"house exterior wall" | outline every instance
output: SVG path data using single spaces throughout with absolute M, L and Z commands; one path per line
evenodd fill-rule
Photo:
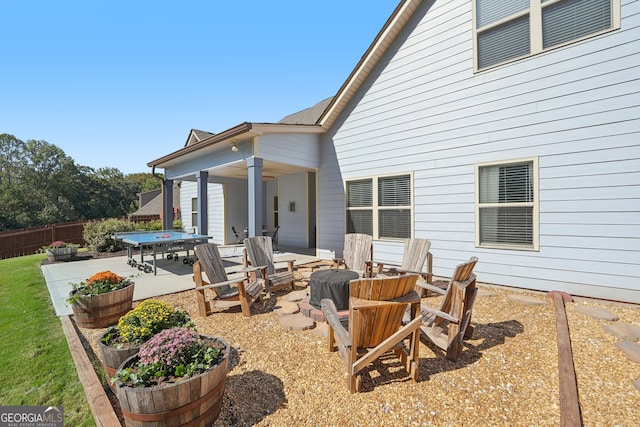
M 315 169 L 319 167 L 319 144 L 320 136 L 316 134 L 265 134 L 257 138 L 257 146 L 255 155 L 264 159 L 299 166 L 297 167 Z
M 226 179 L 225 182 L 224 200 L 225 204 L 224 211 L 226 220 L 225 227 L 227 237 L 226 244 L 235 244 L 235 236 L 231 228 L 234 227 L 241 238 L 244 238 L 244 229 L 248 224 L 248 217 L 247 213 L 248 205 L 248 198 L 247 181 L 238 179 Z
M 481 282 L 545 291 L 562 290 L 577 295 L 640 302 L 640 276 L 637 266 L 640 255 L 640 98 L 640 2 L 622 0 L 621 29 L 479 73 L 473 73 L 472 2 L 457 0 L 424 2 L 323 140 L 318 178 L 318 255 L 341 254 L 345 229 L 344 180 L 393 173 L 413 172 L 414 236 L 431 240 L 435 275 L 449 276 L 456 265 L 472 256 L 480 257 L 476 271 Z M 480 248 L 475 246 L 475 164 L 536 157 L 539 165 L 539 251 Z M 400 263 L 403 241 L 374 241 L 375 260 Z
M 186 231 L 191 231 L 197 225 L 192 222 L 192 210 L 191 199 L 197 197 L 197 185 L 195 182 L 183 181 L 181 185 L 181 191 L 180 208 L 182 215 L 182 219 L 183 229 Z
M 279 178 L 279 222 L 280 226 L 279 237 L 279 243 L 282 245 L 305 248 L 309 247 L 308 233 L 309 221 L 309 216 L 307 199 L 308 173 L 301 173 L 299 174 L 287 175 Z M 294 210 L 290 210 L 291 202 L 295 205 Z
M 208 235 L 211 237 L 211 241 L 220 245 L 225 244 L 225 223 L 224 204 L 225 200 L 224 193 L 224 184 L 214 183 L 208 183 L 207 195 L 208 209 Z
M 224 189 L 223 184 L 208 183 L 207 195 L 208 201 L 208 235 L 214 243 L 223 244 L 225 239 L 224 212 Z M 192 222 L 192 210 L 191 199 L 197 197 L 197 182 L 183 181 L 181 185 L 181 207 L 183 228 L 189 231 L 198 225 Z M 233 235 L 229 229 L 232 237 Z

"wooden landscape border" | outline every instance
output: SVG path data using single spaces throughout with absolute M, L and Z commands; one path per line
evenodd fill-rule
M 80 381 L 83 386 L 86 397 L 97 426 L 102 427 L 110 427 L 122 425 L 105 391 L 83 346 L 75 326 L 69 316 L 61 316 L 60 319 L 78 374 Z

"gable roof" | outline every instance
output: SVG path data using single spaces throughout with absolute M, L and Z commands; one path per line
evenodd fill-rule
M 197 143 L 210 137 L 216 135 L 210 132 L 195 129 L 191 129 L 189 135 L 185 144 L 185 146 L 189 146 Z
M 307 124 L 311 125 L 315 124 L 321 115 L 334 97 L 330 97 L 321 101 L 310 107 L 295 113 L 289 115 L 280 120 L 278 123 L 285 124 Z
M 423 0 L 401 0 L 401 1 L 356 66 L 316 123 L 326 129 L 330 128 L 352 98 L 377 64 L 407 22 Z

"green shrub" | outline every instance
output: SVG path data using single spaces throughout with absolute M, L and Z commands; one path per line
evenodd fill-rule
M 153 220 L 145 222 L 137 223 L 138 228 L 147 231 L 157 231 L 162 230 L 162 224 L 161 220 L 157 219 L 159 220 Z
M 139 227 L 131 221 L 116 219 L 107 219 L 107 220 L 92 222 L 85 224 L 83 236 L 89 250 L 97 252 L 115 252 L 126 248 L 123 242 L 117 242 L 111 237 L 118 232 L 127 232 L 134 231 Z
M 140 222 L 136 223 L 137 229 L 148 231 L 156 231 L 163 230 L 162 222 L 159 218 L 158 220 L 153 220 L 144 222 Z M 174 230 L 182 230 L 182 222 L 179 220 L 175 220 L 172 225 Z

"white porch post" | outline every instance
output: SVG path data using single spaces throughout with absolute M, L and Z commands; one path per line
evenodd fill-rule
M 198 211 L 197 220 L 197 228 L 198 234 L 205 235 L 208 233 L 208 209 L 207 211 L 208 203 L 208 171 L 199 171 L 197 175 L 197 207 Z
M 165 179 L 162 186 L 163 199 L 162 222 L 162 230 L 173 230 L 173 202 L 173 180 Z
M 259 236 L 262 235 L 263 220 L 262 215 L 263 196 L 262 183 L 262 175 L 263 159 L 261 158 L 252 157 L 247 158 L 248 174 L 248 231 L 249 237 Z

